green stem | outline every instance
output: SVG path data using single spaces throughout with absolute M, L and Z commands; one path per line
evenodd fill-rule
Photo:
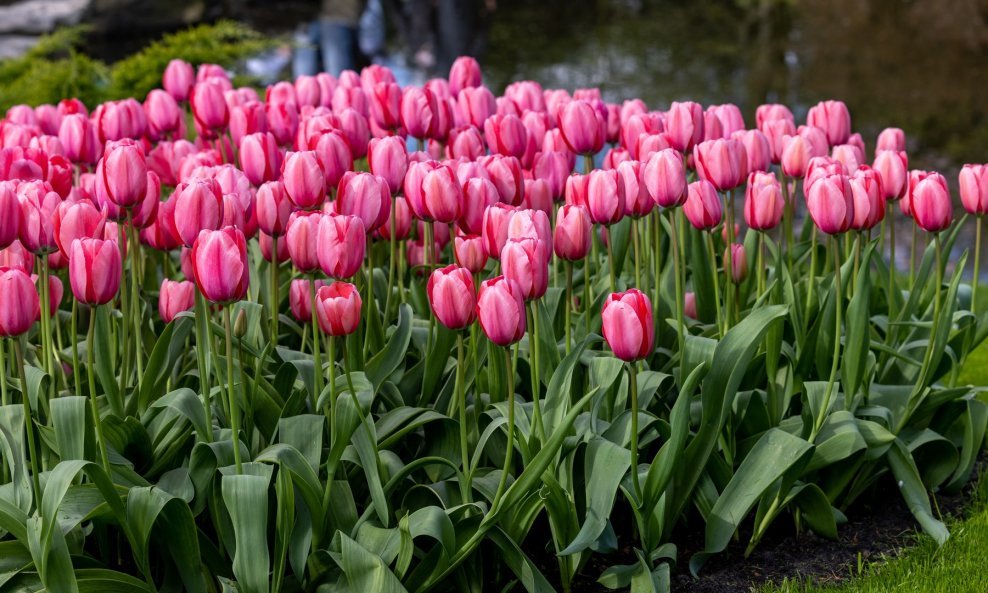
M 208 335 L 209 329 L 208 306 L 202 293 L 197 289 L 195 294 L 196 346 L 200 386 L 202 392 L 207 432 L 206 436 L 207 442 L 212 442 L 214 438 L 212 416 L 210 377 L 211 373 L 210 362 L 210 351 Z
M 120 324 L 120 349 L 121 369 L 119 377 L 119 394 L 125 394 L 130 371 L 130 360 L 132 353 L 130 341 L 130 335 L 131 324 L 126 317 L 131 310 L 129 304 L 129 292 L 127 282 L 121 280 L 120 287 L 120 310 L 124 317 Z M 125 224 L 118 224 L 118 244 L 130 249 Z
M 757 248 L 757 296 L 759 297 L 764 293 L 766 283 L 764 265 L 764 247 L 765 233 L 760 231 L 757 234 L 758 243 Z
M 72 347 L 72 365 L 74 384 L 75 395 L 82 395 L 79 358 L 78 343 L 78 333 L 77 329 L 78 321 L 78 301 L 73 297 L 72 302 L 71 316 L 70 323 Z
M 231 305 L 225 305 L 224 310 L 224 321 L 226 356 L 226 363 L 228 390 L 228 404 L 232 434 L 231 440 L 235 465 L 237 474 L 242 474 L 242 466 L 240 448 L 239 408 L 236 398 L 234 376 L 233 351 L 233 336 L 231 318 Z
M 390 321 L 392 297 L 394 286 L 395 276 L 398 257 L 397 253 L 396 236 L 396 199 L 392 198 L 389 224 L 390 236 L 390 254 L 389 265 L 388 288 L 384 311 L 385 327 L 387 327 Z
M 815 280 L 816 275 L 817 249 L 818 244 L 817 239 L 817 235 L 818 229 L 814 223 L 812 230 L 810 243 L 811 257 L 810 266 L 808 272 L 808 278 L 807 289 L 803 322 L 804 322 L 804 333 L 810 322 L 811 304 L 813 295 L 816 293 Z
M 537 302 L 533 300 L 530 304 L 530 312 L 531 326 L 532 330 L 530 334 L 530 360 L 532 384 L 533 414 L 533 425 L 534 423 L 533 438 L 537 437 L 543 442 L 545 438 L 541 410 L 540 393 L 541 395 L 541 385 L 539 375 L 539 332 Z
M 469 465 L 470 461 L 467 420 L 467 411 L 463 373 L 465 353 L 463 331 L 457 331 L 457 362 L 455 383 L 456 403 L 459 425 L 459 433 L 462 465 L 464 476 L 464 484 L 461 488 L 464 503 L 469 503 L 471 496 L 471 475 Z
M 662 345 L 661 335 L 664 323 L 660 321 L 661 283 L 662 269 L 661 230 L 661 219 L 662 213 L 657 207 L 653 216 L 654 236 L 654 291 L 653 304 L 656 332 L 656 344 Z
M 425 280 L 427 283 L 432 271 L 432 260 L 434 240 L 433 222 L 425 222 L 425 241 L 423 245 L 423 259 L 425 266 Z M 435 318 L 430 309 L 429 314 L 429 329 L 427 337 L 427 353 L 431 352 L 435 327 Z
M 504 464 L 495 495 L 491 507 L 492 512 L 498 508 L 507 484 L 507 480 L 511 470 L 511 465 L 514 451 L 515 421 L 515 393 L 513 381 L 514 377 L 510 349 L 503 347 L 507 369 L 507 378 L 506 382 L 507 390 L 507 420 L 508 424 L 507 441 Z
M 640 242 L 638 228 L 640 220 L 634 218 L 631 222 L 631 232 L 634 251 L 634 270 L 636 286 L 638 288 L 644 288 L 641 281 L 641 263 L 642 265 Z
M 588 257 L 584 259 L 583 276 L 583 305 L 582 307 L 584 315 L 585 327 L 586 334 L 590 333 L 591 326 L 590 317 L 591 300 L 590 285 L 590 259 Z
M 638 473 L 638 459 L 639 455 L 638 448 L 639 435 L 638 402 L 638 391 L 637 374 L 635 368 L 635 363 L 629 362 L 627 365 L 630 386 L 631 436 L 630 434 L 631 474 L 634 494 L 636 499 L 635 504 L 640 504 L 642 500 L 642 493 L 640 481 Z
M 44 395 L 47 402 L 54 396 L 55 376 L 55 370 L 53 362 L 53 353 L 50 308 L 50 276 L 49 255 L 46 253 L 42 255 L 41 262 L 42 273 L 40 278 L 41 300 L 40 304 L 43 357 L 43 364 L 45 372 L 52 378 Z
M 372 329 L 371 316 L 376 314 L 375 309 L 375 296 L 373 288 L 374 278 L 374 268 L 373 245 L 371 237 L 368 237 L 366 246 L 367 262 L 367 287 L 366 309 L 364 329 L 363 358 L 367 360 L 370 346 L 371 327 Z
M 917 230 L 918 232 L 918 225 L 911 225 L 912 231 L 912 238 L 910 248 L 910 256 L 909 279 L 909 285 L 912 286 L 915 280 L 916 245 L 918 241 Z
M 712 233 L 706 232 L 706 243 L 712 265 L 714 266 L 713 280 L 714 284 L 714 290 L 713 292 L 716 318 L 718 338 L 723 334 L 723 323 L 720 298 L 719 275 L 717 271 L 717 260 Z
M 20 375 L 20 383 L 26 436 L 28 444 L 35 504 L 38 510 L 41 506 L 40 468 L 39 459 L 35 437 L 34 422 L 30 405 L 30 399 L 27 392 L 27 382 L 24 358 L 20 343 L 20 338 L 12 338 L 16 361 Z M 97 421 L 97 434 L 101 441 L 101 428 Z M 109 465 L 105 461 L 104 453 L 104 466 L 109 476 Z
M 611 226 L 605 227 L 607 234 L 606 248 L 609 267 L 610 289 L 612 293 L 617 291 L 616 279 L 617 275 L 616 268 L 616 261 L 613 255 L 613 241 L 611 235 Z
M 96 315 L 97 310 L 95 307 L 90 310 L 90 317 L 87 341 L 87 369 L 88 383 L 92 415 L 97 439 L 97 444 L 101 457 L 102 465 L 109 476 L 110 470 L 107 448 L 104 437 L 100 417 L 95 384 L 95 337 Z
M 270 287 L 270 299 L 271 331 L 270 335 L 272 340 L 277 343 L 279 336 L 279 310 L 280 304 L 279 291 L 280 289 L 278 277 L 280 267 L 277 255 L 278 251 L 278 236 L 272 236 L 272 257 L 269 265 Z
M 335 376 L 336 352 L 335 354 L 336 336 L 329 336 L 329 345 L 328 350 L 330 401 L 330 422 L 331 438 L 335 441 L 336 431 L 337 397 Z
M 317 408 L 317 402 L 322 393 L 323 385 L 322 379 L 323 367 L 320 354 L 320 342 L 318 321 L 318 317 L 316 313 L 316 274 L 312 273 L 309 280 L 310 288 L 311 320 L 313 360 L 314 364 L 314 385 L 315 389 L 311 399 L 311 406 L 314 412 Z
M 135 381 L 136 391 L 140 391 L 141 380 L 143 376 L 143 346 L 141 333 L 142 323 L 141 301 L 139 298 L 140 282 L 140 243 L 136 229 L 133 225 L 130 212 L 128 212 L 128 231 L 131 235 L 130 246 L 130 253 L 132 261 L 131 270 L 131 320 L 134 325 L 134 354 L 136 362 L 137 376 Z
M 896 300 L 893 295 L 898 291 L 895 278 L 896 257 L 895 220 L 891 217 L 894 211 L 893 206 L 893 202 L 889 202 L 886 219 L 889 227 L 889 265 L 888 288 L 889 310 L 889 320 L 897 319 Z
M 981 243 L 982 219 L 980 216 L 976 218 L 975 252 L 974 257 L 974 275 L 972 285 L 972 292 L 971 311 L 977 315 L 978 311 L 977 302 L 978 298 L 978 289 L 980 282 L 980 261 Z
M 733 196 L 731 191 L 727 191 L 725 203 L 727 240 L 727 247 L 726 252 L 727 262 L 724 269 L 725 281 L 726 329 L 729 329 L 733 323 L 733 313 L 734 307 L 733 302 L 734 292 L 731 290 L 733 269 L 733 251 L 732 247 L 735 241 L 734 226 L 734 219 Z
M 789 182 L 784 173 L 781 175 L 782 183 L 782 188 L 784 195 L 784 231 L 786 243 L 786 251 L 790 271 L 793 267 L 793 252 L 795 248 L 795 244 L 793 230 L 793 211 L 792 196 L 789 187 Z
M 573 263 L 569 261 L 565 261 L 566 275 L 566 295 L 565 318 L 565 352 L 569 355 L 571 348 L 571 336 L 572 332 L 571 323 L 571 310 L 573 307 Z
M 674 269 L 676 293 L 675 298 L 677 321 L 677 333 L 678 349 L 681 357 L 684 353 L 685 339 L 684 304 L 684 284 L 683 273 L 680 249 L 680 230 L 677 220 L 677 210 L 669 210 L 671 229 L 670 237 L 673 254 Z
M 838 373 L 840 356 L 842 330 L 843 304 L 843 294 L 842 289 L 840 252 L 837 237 L 832 237 L 831 241 L 835 271 L 835 323 L 834 346 L 831 371 L 829 376 L 819 417 L 815 419 L 813 429 L 808 441 L 813 442 L 821 429 L 829 408 Z M 849 400 L 854 395 L 845 393 L 845 399 Z

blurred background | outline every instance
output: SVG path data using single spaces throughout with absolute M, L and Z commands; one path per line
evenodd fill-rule
M 953 182 L 960 164 L 985 160 L 988 150 L 988 0 L 719 0 L 695 2 L 664 0 L 321 0 L 273 2 L 257 0 L 0 0 L 0 59 L 22 55 L 46 32 L 70 25 L 87 25 L 78 52 L 111 65 L 166 34 L 199 23 L 231 18 L 263 33 L 272 46 L 241 62 L 240 68 L 260 82 L 323 66 L 321 46 L 328 34 L 324 22 L 344 23 L 352 37 L 344 38 L 356 67 L 375 61 L 395 68 L 403 84 L 445 74 L 452 59 L 463 52 L 479 58 L 487 84 L 497 94 L 512 80 L 535 79 L 546 88 L 600 87 L 609 102 L 640 96 L 652 108 L 664 109 L 670 101 L 690 99 L 705 103 L 737 102 L 751 123 L 755 107 L 764 102 L 784 102 L 802 119 L 808 106 L 827 98 L 842 98 L 851 108 L 854 130 L 861 133 L 870 147 L 880 129 L 893 124 L 906 130 L 912 167 L 941 169 Z M 334 43 L 340 43 L 339 27 L 327 30 Z M 346 23 L 356 11 L 356 23 Z

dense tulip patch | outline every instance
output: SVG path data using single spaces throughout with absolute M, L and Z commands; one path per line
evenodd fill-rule
M 446 78 L 402 89 L 385 67 L 278 82 L 263 93 L 233 86 L 221 67 L 173 61 L 148 97 L 88 106 L 69 98 L 54 106 L 13 106 L 0 123 L 0 454 L 0 591 L 220 591 L 570 591 L 596 580 L 608 588 L 666 592 L 677 561 L 695 571 L 739 537 L 751 551 L 774 525 L 836 538 L 847 510 L 862 498 L 902 496 L 921 527 L 942 543 L 949 534 L 931 507 L 930 492 L 959 490 L 969 478 L 985 437 L 988 407 L 955 380 L 958 367 L 986 335 L 987 323 L 976 316 L 977 285 L 961 282 L 969 259 L 956 244 L 961 227 L 975 224 L 978 245 L 988 202 L 987 166 L 967 164 L 959 174 L 960 202 L 968 213 L 956 222 L 949 184 L 940 173 L 909 170 L 902 130 L 883 130 L 871 157 L 843 102 L 828 100 L 810 108 L 803 126 L 784 105 L 762 105 L 748 125 L 737 106 L 681 102 L 653 111 L 638 99 L 606 104 L 597 89 L 544 90 L 534 81 L 514 82 L 498 97 L 485 87 L 476 61 L 461 57 Z M 909 225 L 914 236 L 909 266 L 895 267 L 896 230 Z M 705 549 L 686 558 L 676 553 L 684 530 L 703 530 Z

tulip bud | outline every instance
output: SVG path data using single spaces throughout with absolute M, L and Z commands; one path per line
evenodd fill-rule
M 665 127 L 671 147 L 681 152 L 689 151 L 704 138 L 704 119 L 702 106 L 694 102 L 673 102 L 666 114 Z
M 758 171 L 768 171 L 772 162 L 772 153 L 768 139 L 765 134 L 758 130 L 749 130 L 745 131 L 736 131 L 732 137 L 742 142 L 746 153 L 747 168 L 749 172 Z
M 319 264 L 326 275 L 336 279 L 344 279 L 352 277 L 359 271 L 364 259 L 367 241 L 365 228 L 361 219 L 355 216 L 343 215 L 325 215 L 319 222 L 317 247 Z
M 772 163 L 779 164 L 782 162 L 782 158 L 784 147 L 784 138 L 787 136 L 796 136 L 796 128 L 792 120 L 786 119 L 768 120 L 758 126 L 766 137 L 770 150 Z M 749 162 L 749 168 L 753 166 Z
M 688 317 L 695 320 L 698 319 L 698 316 L 695 292 L 689 291 L 684 293 L 684 314 Z
M 471 125 L 454 128 L 450 133 L 447 148 L 447 155 L 451 158 L 464 158 L 474 160 L 479 158 L 484 155 L 486 151 L 483 138 L 479 129 Z
M 623 196 L 625 214 L 634 218 L 638 218 L 648 215 L 652 210 L 655 204 L 646 188 L 646 184 L 641 179 L 647 165 L 636 161 L 625 161 L 618 166 L 616 170 L 621 181 L 620 190 Z
M 68 255 L 71 245 L 75 239 L 103 237 L 105 217 L 90 201 L 80 201 L 78 202 L 62 202 L 56 209 L 52 222 L 55 242 L 59 250 Z
M 585 258 L 590 250 L 592 225 L 589 214 L 584 207 L 576 205 L 562 205 L 557 212 L 556 223 L 553 238 L 553 245 L 556 256 L 567 261 L 575 261 Z
M 807 117 L 807 124 L 821 129 L 825 132 L 827 141 L 832 147 L 846 142 L 850 136 L 851 120 L 847 107 L 842 101 L 830 101 L 823 101 L 810 108 Z
M 906 147 L 906 141 L 904 131 L 899 128 L 885 128 L 878 136 L 875 149 L 876 153 L 882 150 L 905 151 Z
M 138 144 L 128 141 L 108 144 L 103 157 L 97 166 L 96 185 L 97 194 L 106 196 L 109 201 L 121 208 L 128 209 L 133 207 L 146 197 L 147 189 L 147 164 L 143 148 Z
M 526 316 L 524 298 L 522 288 L 513 280 L 503 275 L 482 282 L 477 296 L 477 314 L 481 328 L 490 341 L 499 346 L 506 347 L 518 341 L 524 336 L 526 329 Z
M 229 110 L 224 97 L 224 85 L 215 78 L 210 78 L 194 84 L 189 98 L 197 130 L 207 138 L 216 138 L 219 132 L 227 127 L 229 120 Z
M 16 192 L 14 183 L 6 181 L 0 181 L 0 249 L 5 249 L 18 239 L 20 227 L 20 207 Z
M 311 322 L 312 308 L 312 303 L 311 280 L 303 278 L 292 280 L 289 290 L 289 305 L 293 315 L 298 322 L 305 324 Z M 322 280 L 316 280 L 315 286 L 317 291 L 327 283 Z
M 408 165 L 408 157 L 404 141 L 399 137 L 378 138 L 372 139 L 368 146 L 368 162 L 371 173 L 380 177 L 386 182 L 390 195 L 395 195 L 401 190 Z
M 69 274 L 72 291 L 77 301 L 92 306 L 106 304 L 114 299 L 119 289 L 122 270 L 120 250 L 114 241 L 91 238 L 75 239 L 70 247 L 69 258 Z
M 702 142 L 694 147 L 693 154 L 698 176 L 711 182 L 720 191 L 727 191 L 738 187 L 743 181 L 748 172 L 747 167 L 747 157 L 743 144 L 736 140 L 730 139 L 721 139 Z
M 694 227 L 700 230 L 711 230 L 721 223 L 722 213 L 721 201 L 716 189 L 712 183 L 701 179 L 688 185 L 688 195 L 683 207 L 684 212 L 687 218 Z
M 325 198 L 325 175 L 316 151 L 289 152 L 283 164 L 283 182 L 288 196 L 297 207 L 306 210 L 317 208 L 322 205 Z
M 457 235 L 454 240 L 454 256 L 457 264 L 475 274 L 481 272 L 484 268 L 488 259 L 488 255 L 484 245 L 483 238 L 479 235 Z
M 229 226 L 219 230 L 205 230 L 200 233 L 191 250 L 191 259 L 196 285 L 205 298 L 211 302 L 225 304 L 246 298 L 249 282 L 249 267 L 244 234 L 238 229 Z
M 243 338 L 247 330 L 247 318 L 246 311 L 242 308 L 238 311 L 233 328 L 233 335 L 239 338 Z
M 176 101 L 169 93 L 159 89 L 154 89 L 148 94 L 143 106 L 148 122 L 148 134 L 152 140 L 160 140 L 178 135 L 180 130 L 184 131 L 183 113 Z
M 367 94 L 371 119 L 381 130 L 394 131 L 401 127 L 401 107 L 402 92 L 400 86 L 393 82 L 379 82 L 364 90 Z
M 756 125 L 758 129 L 762 129 L 764 125 L 770 122 L 782 120 L 792 122 L 794 122 L 794 117 L 791 111 L 787 106 L 780 104 L 764 104 L 756 107 Z
M 624 214 L 624 202 L 618 194 L 623 185 L 616 171 L 595 170 L 590 173 L 587 194 L 587 205 L 591 220 L 596 224 L 609 225 L 620 221 Z
M 521 120 L 515 115 L 496 115 L 484 121 L 484 127 L 487 144 L 493 154 L 494 153 L 521 158 L 525 153 L 528 142 L 528 132 Z
M 179 313 L 190 310 L 194 307 L 195 289 L 193 282 L 187 281 L 174 281 L 164 278 L 159 293 L 159 315 L 164 323 L 170 323 Z
M 467 269 L 453 264 L 444 268 L 435 270 L 431 275 L 427 284 L 427 293 L 432 311 L 438 321 L 451 330 L 460 330 L 470 325 L 476 318 L 476 300 L 474 283 L 472 273 Z
M 908 189 L 908 159 L 906 153 L 901 151 L 880 150 L 876 152 L 874 162 L 872 166 L 875 171 L 879 173 L 882 181 L 882 187 L 886 200 L 895 201 L 904 197 Z
M 337 130 L 330 130 L 320 134 L 316 140 L 314 150 L 323 169 L 325 176 L 325 187 L 332 188 L 337 186 L 345 173 L 353 169 L 353 153 L 348 142 L 343 133 Z
M 458 95 L 462 89 L 481 86 L 482 82 L 481 70 L 478 62 L 474 58 L 467 56 L 461 56 L 456 59 L 451 67 L 449 75 L 449 87 L 450 93 L 454 96 Z
M 631 289 L 625 292 L 609 294 L 604 303 L 602 313 L 602 327 L 605 340 L 617 358 L 629 362 L 644 359 L 653 352 L 655 340 L 655 331 L 651 303 L 647 295 L 637 289 Z
M 521 240 L 507 241 L 501 253 L 501 264 L 505 276 L 517 283 L 526 299 L 531 300 L 540 298 L 545 294 L 548 284 L 548 264 L 551 253 L 547 250 L 545 242 L 536 239 L 526 238 Z
M 297 211 L 291 215 L 287 226 L 286 241 L 291 259 L 296 269 L 303 273 L 313 272 L 319 268 L 320 250 L 318 246 L 319 226 L 321 221 L 325 216 L 321 211 Z
M 945 178 L 939 173 L 920 172 L 914 185 L 910 182 L 910 205 L 913 218 L 920 227 L 929 232 L 937 233 L 949 227 L 952 221 L 952 206 L 948 187 Z
M 765 231 L 775 228 L 781 220 L 785 204 L 782 194 L 781 185 L 773 173 L 752 172 L 749 176 L 745 197 L 744 214 L 745 220 L 749 227 L 756 230 Z
M 873 228 L 885 218 L 886 200 L 882 185 L 881 176 L 874 169 L 862 164 L 850 178 L 854 201 L 854 218 L 850 227 L 856 230 L 865 230 Z
M 177 101 L 184 101 L 188 98 L 195 80 L 195 74 L 192 66 L 188 63 L 178 59 L 173 59 L 169 63 L 164 72 L 163 77 L 163 88 Z
M 472 125 L 479 129 L 483 129 L 485 121 L 496 113 L 496 104 L 494 96 L 486 87 L 479 86 L 463 89 L 457 94 L 456 107 L 458 114 L 455 119 L 458 125 Z
M 480 160 L 486 170 L 489 177 L 499 192 L 501 201 L 515 206 L 520 205 L 524 197 L 524 176 L 520 162 L 517 158 L 500 155 L 491 155 Z
M 463 208 L 458 222 L 461 228 L 472 234 L 481 234 L 483 230 L 483 219 L 487 208 L 499 202 L 500 196 L 497 189 L 491 181 L 480 177 L 475 177 L 468 180 L 463 186 Z
M 315 309 L 318 323 L 322 332 L 330 336 L 346 336 L 356 331 L 360 321 L 362 306 L 362 300 L 355 286 L 345 282 L 336 281 L 326 286 L 321 287 L 316 291 Z
M 959 184 L 962 204 L 968 213 L 978 216 L 988 213 L 988 165 L 978 164 L 966 164 L 962 167 L 959 177 Z M 0 245 L 4 244 L 0 240 Z
M 53 191 L 49 191 L 50 187 L 47 183 L 41 182 L 21 183 L 18 189 L 17 198 L 20 210 L 19 225 L 19 239 L 29 251 L 36 254 L 49 253 L 57 249 L 52 222 L 56 209 L 61 202 L 61 198 Z
M 743 283 L 747 276 L 748 272 L 746 251 L 743 244 L 735 243 L 730 246 L 729 250 L 725 250 L 723 262 L 724 269 L 731 271 L 729 279 L 735 284 L 739 284 Z
M 257 185 L 278 179 L 281 171 L 282 159 L 282 154 L 273 135 L 265 131 L 244 136 L 240 142 L 240 161 L 242 169 L 251 183 Z
M 566 104 L 559 113 L 559 128 L 566 144 L 572 152 L 584 155 L 593 155 L 600 151 L 603 147 L 607 130 L 605 120 L 589 101 L 579 100 L 573 100 Z
M 19 336 L 29 331 L 35 320 L 35 312 L 39 310 L 39 295 L 29 275 L 20 269 L 8 269 L 0 268 L 0 337 L 6 338 Z
M 811 182 L 807 191 L 807 206 L 814 222 L 821 231 L 830 235 L 842 233 L 848 230 L 854 218 L 854 205 L 853 194 L 847 175 L 836 173 L 823 176 Z
M 194 178 L 184 185 L 180 184 L 175 190 L 174 225 L 185 246 L 190 246 L 194 243 L 202 230 L 213 230 L 218 229 L 223 218 L 223 198 L 220 187 L 214 179 L 208 178 Z

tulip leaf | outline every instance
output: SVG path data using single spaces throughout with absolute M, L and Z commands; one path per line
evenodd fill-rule
M 164 386 L 171 371 L 177 360 L 185 354 L 186 341 L 194 328 L 194 317 L 189 313 L 181 313 L 170 323 L 166 326 L 156 341 L 146 365 L 141 383 L 137 412 L 143 414 L 151 403 L 153 398 L 164 391 Z
M 238 589 L 244 593 L 268 593 L 270 560 L 267 537 L 267 518 L 269 477 L 257 475 L 223 475 L 222 480 L 222 495 L 225 506 L 230 515 L 234 532 L 233 572 L 238 581 Z

